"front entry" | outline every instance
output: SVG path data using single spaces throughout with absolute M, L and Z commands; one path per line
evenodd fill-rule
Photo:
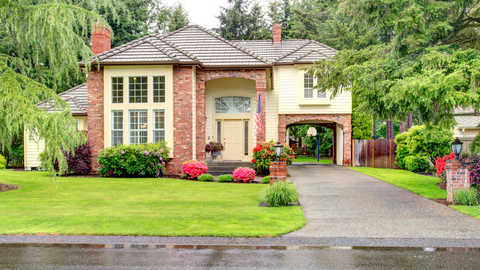
M 243 160 L 243 153 L 242 149 L 244 137 L 243 126 L 242 127 L 243 120 L 223 120 L 224 128 L 224 143 L 225 149 L 223 153 L 223 160 Z

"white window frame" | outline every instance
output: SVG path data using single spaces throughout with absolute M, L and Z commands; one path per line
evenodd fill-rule
M 112 76 L 110 80 L 111 86 L 111 103 L 114 104 L 123 104 L 125 100 L 124 81 L 125 81 L 123 76 Z M 121 92 L 122 94 L 122 102 L 118 102 L 118 94 L 117 97 L 117 102 L 114 102 L 114 91 Z M 121 88 L 116 90 L 113 89 L 114 84 L 116 84 L 118 87 L 118 80 L 117 83 L 114 83 L 113 80 L 115 79 L 122 79 Z
M 111 110 L 111 146 L 114 146 L 119 145 L 114 143 L 115 142 L 114 137 L 114 132 L 121 132 L 122 135 L 121 136 L 122 139 L 120 143 L 123 144 L 125 143 L 124 138 L 125 138 L 124 133 L 124 116 L 125 118 L 124 111 L 122 110 Z M 115 118 L 116 118 L 113 114 L 117 112 L 121 112 L 122 113 L 121 117 L 122 117 L 121 121 L 118 123 L 121 123 L 121 129 L 115 127 Z
M 303 99 L 309 100 L 320 99 L 327 99 L 327 92 L 321 92 L 317 91 L 313 88 L 316 84 L 317 82 L 316 78 L 312 75 L 306 72 L 304 73 L 303 74 Z M 312 83 L 311 87 L 307 87 L 305 81 L 307 76 L 310 76 L 312 81 Z M 311 91 L 311 97 L 306 97 L 306 91 Z M 315 94 L 316 91 L 316 96 Z
M 165 75 L 154 75 L 156 76 L 152 76 L 152 102 L 155 103 L 165 103 L 166 101 L 166 84 L 167 84 Z M 155 82 L 155 78 L 161 78 L 162 76 L 164 80 L 163 85 L 163 89 L 157 89 L 155 89 L 156 84 L 160 85 L 162 84 L 160 81 L 156 83 Z M 155 95 L 155 91 L 159 91 L 159 95 Z M 160 92 L 163 90 L 163 95 L 164 96 L 160 95 Z M 159 101 L 155 101 L 155 98 L 158 97 Z M 163 96 L 163 100 L 162 102 L 161 99 Z
M 156 131 L 164 132 L 163 133 L 163 141 L 166 141 L 166 110 L 164 109 L 154 109 L 152 112 L 152 118 L 153 122 L 152 129 L 152 139 L 153 143 L 156 143 L 162 140 L 157 140 L 156 138 L 157 136 L 155 135 Z M 157 125 L 156 119 L 157 121 L 155 114 L 157 111 L 160 112 L 164 111 L 163 112 L 163 128 L 156 128 L 156 123 Z
M 148 76 L 141 75 L 143 76 L 129 76 L 128 79 L 128 103 L 131 104 L 144 104 L 148 103 L 148 94 L 149 90 L 148 87 L 149 83 Z M 142 101 L 143 99 L 144 98 L 143 94 L 139 95 L 141 96 L 131 96 L 130 79 L 137 80 L 134 78 L 145 78 L 146 80 L 146 90 L 140 89 L 140 93 L 145 92 L 146 94 L 145 98 L 145 102 L 141 101 L 139 102 L 136 102 L 135 99 L 139 97 Z M 131 101 L 131 98 L 133 98 L 134 102 Z M 137 91 L 137 89 L 132 90 L 135 91 Z
M 148 141 L 148 110 L 142 109 L 131 109 L 133 110 L 128 110 L 128 117 L 129 143 L 130 144 L 138 145 L 143 143 L 147 143 Z M 136 129 L 132 129 L 132 113 L 135 113 L 133 112 L 141 113 L 145 112 L 146 114 L 145 128 L 141 128 L 140 123 L 140 116 L 136 116 L 138 119 L 138 128 Z M 145 135 L 144 136 L 140 136 L 140 132 L 146 132 L 144 133 Z M 134 132 L 138 132 L 136 136 L 131 135 Z M 139 140 L 137 142 L 133 142 L 134 138 Z M 141 138 L 144 138 L 145 142 L 142 142 Z

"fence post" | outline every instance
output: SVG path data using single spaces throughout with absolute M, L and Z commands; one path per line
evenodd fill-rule
M 372 167 L 375 168 L 375 139 L 373 139 L 372 154 Z
M 355 141 L 356 140 L 352 139 L 352 158 L 351 156 L 352 162 L 352 166 L 355 166 Z

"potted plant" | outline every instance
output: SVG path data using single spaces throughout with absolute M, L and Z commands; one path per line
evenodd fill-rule
M 219 152 L 224 150 L 224 146 L 221 143 L 213 142 L 214 141 L 207 143 L 205 149 L 208 154 L 210 151 L 212 158 L 212 162 L 218 162 L 216 159 L 217 155 L 218 157 Z

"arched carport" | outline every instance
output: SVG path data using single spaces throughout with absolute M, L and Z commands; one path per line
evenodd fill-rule
M 351 122 L 351 114 L 281 114 L 279 117 L 279 124 L 278 129 L 279 137 L 279 141 L 286 142 L 287 136 L 286 137 L 287 128 L 294 125 L 306 124 L 323 126 L 333 130 L 334 148 L 333 154 L 334 160 L 333 159 L 334 164 L 345 166 L 351 166 L 352 162 L 351 155 L 351 133 L 352 129 Z

